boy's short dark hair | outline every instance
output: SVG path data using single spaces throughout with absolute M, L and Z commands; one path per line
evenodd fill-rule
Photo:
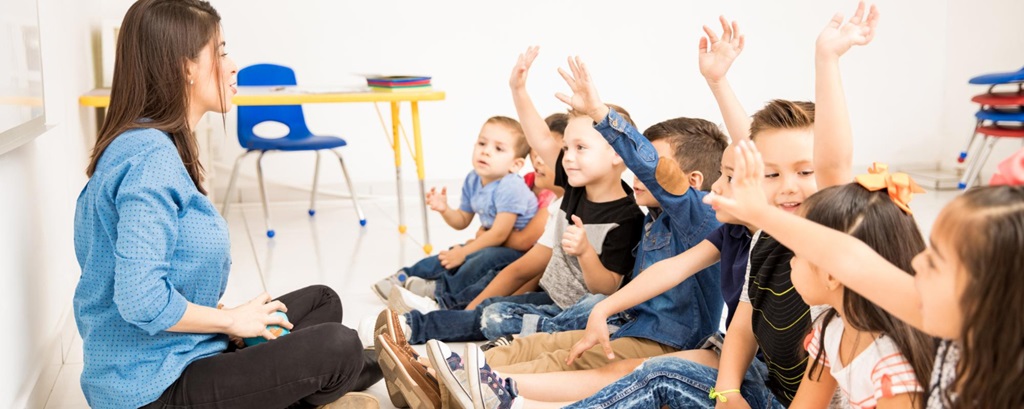
M 550 132 L 554 132 L 559 134 L 564 135 L 569 119 L 569 115 L 565 113 L 555 113 L 544 119 L 548 127 Z
M 813 102 L 776 99 L 771 101 L 753 115 L 750 132 L 751 141 L 762 131 L 782 129 L 803 129 L 813 127 L 815 115 L 815 106 Z
M 728 139 L 718 126 L 706 120 L 693 118 L 680 117 L 663 121 L 648 128 L 643 134 L 649 141 L 666 140 L 675 153 L 673 159 L 677 162 L 684 173 L 699 171 L 705 176 L 700 190 L 709 191 L 712 185 L 721 175 L 721 157 L 728 144 Z
M 504 116 L 493 116 L 484 123 L 491 123 L 500 125 L 505 127 L 512 133 L 515 138 L 514 151 L 515 157 L 520 158 L 526 158 L 530 152 L 530 147 L 520 122 L 512 118 Z

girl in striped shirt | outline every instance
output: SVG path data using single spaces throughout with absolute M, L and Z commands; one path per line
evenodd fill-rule
M 838 386 L 851 408 L 917 408 L 923 405 L 924 386 L 928 384 L 935 347 L 932 338 L 900 321 L 870 301 L 845 287 L 830 274 L 830 267 L 813 265 L 798 255 L 791 260 L 793 286 L 808 305 L 828 305 L 827 309 L 815 323 L 804 344 L 809 356 L 807 369 L 791 408 L 827 406 Z M 811 196 L 805 203 L 806 218 L 829 228 L 845 232 L 862 241 L 891 263 L 904 271 L 911 271 L 912 258 L 926 247 L 912 216 L 889 197 L 888 189 L 877 190 L 873 181 L 887 177 L 877 166 L 876 173 L 858 177 L 858 182 L 824 189 Z

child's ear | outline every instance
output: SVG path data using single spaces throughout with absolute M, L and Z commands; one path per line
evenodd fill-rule
M 614 155 L 612 159 L 612 164 L 615 166 L 623 165 L 624 163 L 622 159 L 617 152 L 612 155 Z
M 689 174 L 688 182 L 690 186 L 697 190 L 701 190 L 704 182 L 704 175 L 699 171 L 694 171 Z
M 523 158 L 515 158 L 513 162 L 512 166 L 510 170 L 510 173 L 517 173 L 522 169 L 525 164 L 525 159 Z
M 826 288 L 830 291 L 837 289 L 842 287 L 842 283 L 834 278 L 831 274 L 823 274 L 823 279 L 825 283 Z

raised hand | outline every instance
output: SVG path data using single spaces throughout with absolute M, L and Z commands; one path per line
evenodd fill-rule
M 596 311 L 591 312 L 585 332 L 584 336 L 572 347 L 566 361 L 566 365 L 570 365 L 584 353 L 599 344 L 602 345 L 603 351 L 609 361 L 615 359 L 615 355 L 610 343 L 609 329 L 607 325 L 607 316 Z
M 437 192 L 435 187 L 428 192 L 426 196 L 427 203 L 430 209 L 439 213 L 443 213 L 449 209 L 447 201 L 447 196 L 446 187 L 442 188 L 441 192 Z
M 824 29 L 819 35 L 816 42 L 818 56 L 838 58 L 847 52 L 852 46 L 857 45 L 861 46 L 870 43 L 873 39 L 880 14 L 875 6 L 872 4 L 865 19 L 865 3 L 861 0 L 856 11 L 849 21 L 843 24 L 843 15 L 839 13 L 835 14 Z
M 245 338 L 261 336 L 268 340 L 272 340 L 278 338 L 266 326 L 275 325 L 291 330 L 294 326 L 282 317 L 273 313 L 277 311 L 286 312 L 286 306 L 279 301 L 271 301 L 271 295 L 263 293 L 252 300 L 235 308 L 223 309 L 232 318 L 232 322 L 225 333 L 230 337 Z
M 438 259 L 441 265 L 446 269 L 453 269 L 461 265 L 465 262 L 466 255 L 462 245 L 456 245 L 451 248 L 440 252 L 438 256 Z
M 721 209 L 744 221 L 750 222 L 752 217 L 762 213 L 770 208 L 761 185 L 765 174 L 763 161 L 753 142 L 746 140 L 737 143 L 735 148 L 728 149 L 736 149 L 735 170 L 730 183 L 732 198 L 714 194 L 709 194 L 704 198 L 704 202 L 712 206 L 715 210 Z
M 745 41 L 745 37 L 740 33 L 738 23 L 734 21 L 730 23 L 724 16 L 720 16 L 720 22 L 723 31 L 720 39 L 711 28 L 705 25 L 703 29 L 707 36 L 700 39 L 699 44 L 699 68 L 701 73 L 709 83 L 720 81 L 726 74 L 734 61 L 743 50 Z
M 590 251 L 593 251 L 593 248 L 588 241 L 585 228 L 580 218 L 575 215 L 571 215 L 573 225 L 567 227 L 563 235 L 561 244 L 564 252 L 569 255 L 578 257 Z
M 529 70 L 532 64 L 539 52 L 539 46 L 530 46 L 526 52 L 519 55 L 510 77 L 509 83 L 511 90 L 517 90 L 525 88 Z
M 564 69 L 558 67 L 558 72 L 569 86 L 573 93 L 572 97 L 561 93 L 556 93 L 556 98 L 568 105 L 573 109 L 589 116 L 596 122 L 602 121 L 607 114 L 609 109 L 601 100 L 593 83 L 592 79 L 588 70 L 581 58 L 577 57 L 568 57 L 568 62 L 571 73 L 567 73 Z

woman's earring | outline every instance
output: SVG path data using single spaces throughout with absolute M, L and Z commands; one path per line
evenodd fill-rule
M 189 81 L 189 85 L 194 85 L 194 80 L 190 79 Z

